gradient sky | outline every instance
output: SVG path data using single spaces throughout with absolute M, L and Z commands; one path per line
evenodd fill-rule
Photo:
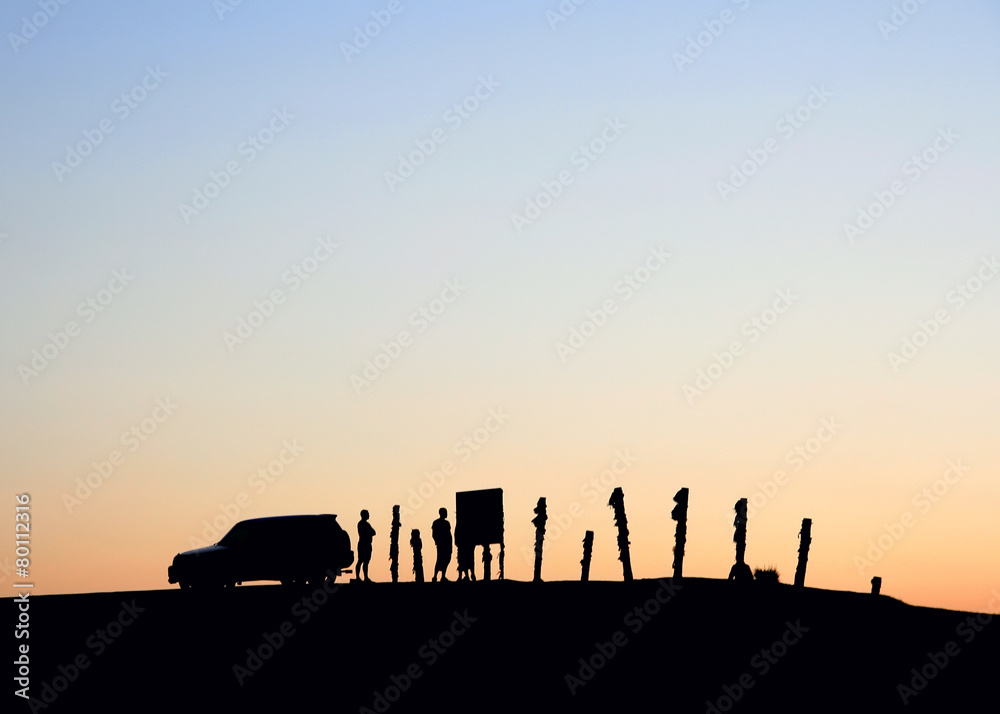
M 356 541 L 357 512 L 367 507 L 377 532 L 371 576 L 386 581 L 390 514 L 450 459 L 456 469 L 402 525 L 424 532 L 457 491 L 500 486 L 505 492 L 508 578 L 530 580 L 533 504 L 548 498 L 545 579 L 577 579 L 584 530 L 596 531 L 592 579 L 621 579 L 608 494 L 624 487 L 636 578 L 670 572 L 673 493 L 691 488 L 686 575 L 725 578 L 733 561 L 732 504 L 757 493 L 746 556 L 751 567 L 774 566 L 792 582 L 801 518 L 814 519 L 807 585 L 864 592 L 881 575 L 884 593 L 921 605 L 983 611 L 1000 582 L 999 280 L 988 262 L 1000 256 L 1000 8 L 990 1 L 913 4 L 903 23 L 890 2 L 584 2 L 563 18 L 557 1 L 304 3 L 67 3 L 37 28 L 46 3 L 12 0 L 2 8 L 0 147 L 0 432 L 10 525 L 16 492 L 32 494 L 32 577 L 37 593 L 163 588 L 171 557 L 204 537 L 206 524 L 279 514 L 335 512 Z M 65 497 L 116 449 L 124 460 L 79 504 Z M 386 174 L 437 135 L 439 143 L 405 179 L 391 186 Z M 565 185 L 529 226 L 512 219 L 562 176 Z M 196 216 L 183 210 L 227 165 L 236 169 Z M 473 453 L 454 446 L 486 424 L 492 410 L 506 418 Z M 844 231 L 880 195 L 889 206 L 859 235 Z M 300 450 L 270 483 L 252 476 L 281 456 L 287 442 Z M 344 54 L 374 14 L 391 20 L 361 49 Z M 383 351 L 398 353 L 368 386 L 353 380 Z M 228 339 L 243 319 L 258 324 L 241 344 Z M 559 349 L 581 327 L 588 336 L 571 355 Z M 922 329 L 906 363 L 889 358 Z M 10 582 L 14 555 L 8 542 L 0 575 Z M 719 377 L 693 396 L 700 370 Z M 406 548 L 400 573 L 412 579 Z M 468 100 L 464 119 L 450 107 Z

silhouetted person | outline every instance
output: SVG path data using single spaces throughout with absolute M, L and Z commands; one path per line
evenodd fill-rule
M 450 523 L 446 519 L 447 509 L 441 507 L 439 511 L 440 518 L 432 523 L 432 536 L 437 549 L 437 558 L 432 582 L 436 582 L 438 572 L 440 572 L 442 581 L 447 581 L 446 572 L 452 556 L 453 543 Z
M 377 533 L 368 521 L 369 517 L 369 512 L 363 509 L 360 513 L 361 519 L 358 523 L 357 527 L 358 533 L 358 560 L 356 566 L 356 579 L 360 581 L 363 569 L 365 582 L 371 582 L 368 573 L 369 564 L 372 554 L 372 539 Z
M 476 577 L 474 571 L 474 557 L 475 543 L 466 543 L 461 536 L 461 530 L 456 524 L 455 533 L 455 543 L 457 550 L 459 581 L 475 581 Z

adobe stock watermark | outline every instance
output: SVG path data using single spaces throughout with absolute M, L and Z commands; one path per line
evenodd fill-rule
M 865 571 L 881 560 L 890 549 L 903 538 L 907 531 L 916 525 L 917 517 L 912 511 L 904 511 L 897 520 L 883 525 L 884 532 L 867 541 L 868 548 L 864 557 L 854 555 L 853 564 L 857 567 L 859 575 L 864 575 Z M 970 469 L 959 459 L 947 461 L 947 467 L 942 476 L 914 494 L 911 502 L 921 516 L 927 513 L 942 500 Z
M 896 689 L 904 705 L 908 705 L 910 700 L 926 689 L 929 684 L 963 651 L 956 640 L 948 640 L 938 652 L 927 651 L 926 662 L 910 669 L 908 681 L 897 685 Z M 995 589 L 990 592 L 991 598 L 987 604 L 985 613 L 970 614 L 963 618 L 955 628 L 956 637 L 961 638 L 965 645 L 971 644 L 993 620 L 993 616 L 1000 615 L 1000 591 Z
M 586 311 L 584 319 L 579 323 L 569 328 L 568 335 L 565 342 L 559 340 L 555 344 L 555 351 L 560 360 L 565 363 L 570 355 L 574 354 L 584 347 L 588 341 L 596 335 L 599 329 L 606 325 L 611 315 L 616 314 L 621 304 L 615 297 L 608 297 L 603 300 L 598 308 Z M 662 248 L 650 247 L 647 251 L 648 255 L 640 265 L 615 282 L 613 288 L 615 295 L 620 295 L 621 303 L 628 302 L 666 263 L 673 256 Z
M 275 314 L 277 307 L 284 304 L 288 296 L 281 288 L 273 288 L 263 300 L 254 300 L 252 309 L 237 318 L 235 329 L 224 332 L 221 339 L 231 355 L 236 347 L 245 343 Z M 328 236 L 317 239 L 311 253 L 301 260 L 293 264 L 281 274 L 282 283 L 289 286 L 288 293 L 294 293 L 332 257 L 339 245 Z
M 790 652 L 791 648 L 800 642 L 803 635 L 811 629 L 802 625 L 798 618 L 794 623 L 786 620 L 785 629 L 780 636 L 769 645 L 763 648 L 751 658 L 749 670 L 740 675 L 733 684 L 723 684 L 721 694 L 713 700 L 705 700 L 706 714 L 720 714 L 731 711 L 734 707 L 758 681 L 754 678 L 753 671 L 761 677 L 767 674 Z
M 502 407 L 490 408 L 482 424 L 469 433 L 465 434 L 453 444 L 452 451 L 462 464 L 467 462 L 495 436 L 511 417 Z M 448 478 L 454 477 L 458 472 L 458 463 L 452 458 L 443 459 L 437 470 L 424 471 L 424 479 L 417 487 L 409 489 L 406 505 L 401 508 L 401 517 L 405 519 L 412 518 L 443 486 Z
M 413 345 L 415 336 L 408 330 L 400 330 L 394 338 L 380 343 L 380 351 L 372 358 L 366 359 L 360 374 L 355 373 L 351 375 L 351 384 L 356 394 L 360 395 L 363 389 L 372 385 L 402 354 L 403 350 Z M 422 334 L 469 288 L 458 278 L 447 280 L 439 294 L 410 314 L 408 324 L 416 329 L 416 335 Z
M 75 312 L 83 321 L 69 320 L 62 329 L 47 334 L 48 339 L 42 347 L 33 350 L 29 362 L 18 364 L 18 373 L 25 387 L 32 379 L 36 378 L 57 358 L 67 350 L 71 342 L 82 334 L 82 327 L 93 322 L 125 289 L 134 280 L 134 276 L 127 273 L 126 268 L 112 270 L 111 277 L 103 288 L 99 289 L 96 293 L 77 304 Z
M 216 12 L 217 16 L 220 21 L 224 21 L 226 15 L 232 12 L 242 4 L 243 0 L 213 0 L 213 7 Z
M 274 631 L 261 633 L 261 641 L 257 646 L 245 648 L 246 658 L 243 664 L 233 664 L 231 669 L 238 684 L 242 686 L 263 668 L 264 664 L 276 655 L 298 631 L 292 619 L 284 619 Z M 342 586 L 333 584 L 339 574 L 328 568 L 324 582 L 309 593 L 304 595 L 291 606 L 289 615 L 294 617 L 300 626 L 310 621 L 317 612 L 330 601 L 332 595 L 336 594 Z
M 616 450 L 608 467 L 582 484 L 578 494 L 587 498 L 588 503 L 592 505 L 602 499 L 605 503 L 613 489 L 618 483 L 620 478 L 625 475 L 638 460 L 629 448 Z M 575 501 L 570 503 L 566 509 L 558 511 L 549 506 L 547 512 L 547 519 L 545 537 L 545 542 L 553 542 L 569 531 L 571 525 L 585 514 L 584 506 Z M 526 563 L 531 564 L 534 559 L 534 547 L 522 546 L 521 551 Z
M 758 148 L 751 148 L 747 150 L 748 159 L 743 161 L 739 165 L 733 164 L 727 182 L 721 179 L 716 181 L 716 187 L 723 202 L 727 202 L 730 196 L 745 185 L 751 176 L 755 175 L 768 161 L 770 155 L 775 153 L 781 148 L 778 140 L 773 137 L 767 137 Z M 827 102 L 833 93 L 825 88 L 825 84 L 821 84 L 818 89 L 814 84 L 808 97 L 792 111 L 788 112 L 775 123 L 775 129 L 784 139 L 791 139 Z
M 697 58 L 721 36 L 727 27 L 735 22 L 737 15 L 730 9 L 725 9 L 720 12 L 718 17 L 702 22 L 704 29 L 693 36 L 689 35 L 683 52 L 675 51 L 671 55 L 679 74 L 683 72 L 685 66 L 693 64 Z M 743 12 L 749 7 L 751 0 L 731 0 Z
M 221 171 L 210 170 L 208 174 L 210 180 L 200 188 L 193 188 L 191 205 L 182 202 L 178 206 L 179 213 L 186 224 L 190 224 L 192 218 L 201 214 L 231 183 L 233 178 L 238 175 L 274 142 L 277 136 L 284 132 L 295 116 L 289 113 L 287 108 L 273 109 L 271 118 L 267 124 L 255 133 L 247 136 L 237 147 L 238 156 L 246 158 L 241 164 L 241 159 L 233 159 L 227 162 Z
M 28 44 L 38 34 L 39 30 L 47 25 L 60 11 L 62 6 L 69 4 L 70 0 L 38 0 L 39 11 L 32 13 L 31 17 L 23 16 L 20 32 L 8 32 L 8 40 L 15 55 L 19 52 L 21 47 Z
M 82 165 L 84 159 L 92 154 L 96 148 L 102 144 L 106 137 L 116 129 L 116 120 L 119 124 L 128 118 L 169 75 L 161 70 L 159 64 L 155 68 L 146 65 L 146 73 L 140 81 L 127 92 L 123 92 L 110 106 L 109 110 L 116 118 L 105 117 L 98 121 L 95 129 L 82 129 L 83 139 L 72 146 L 66 144 L 63 162 L 52 162 L 52 168 L 58 181 L 62 182 L 65 176 L 71 173 Z
M 541 182 L 542 191 L 534 196 L 526 198 L 523 214 L 511 212 L 510 217 L 517 233 L 521 234 L 526 227 L 532 225 L 555 201 L 564 191 L 566 187 L 572 184 L 577 176 L 583 173 L 593 165 L 623 133 L 627 126 L 618 116 L 613 119 L 606 119 L 602 130 L 586 144 L 582 144 L 569 156 L 569 161 L 576 170 L 576 175 L 569 169 L 562 170 L 550 181 Z
M 241 513 L 251 506 L 254 498 L 246 491 L 241 491 L 229 503 L 219 503 L 219 514 L 213 517 L 212 521 L 203 520 L 204 529 L 201 534 L 202 538 L 191 536 L 188 541 L 192 549 L 205 547 L 216 543 L 237 521 Z M 286 439 L 277 454 L 266 464 L 249 475 L 246 482 L 256 495 L 261 495 L 278 479 L 285 475 L 286 468 L 293 464 L 305 449 L 293 438 L 290 442 Z
M 881 19 L 877 21 L 876 26 L 880 33 L 883 39 L 887 39 L 892 33 L 897 32 L 909 21 L 909 19 L 919 11 L 922 5 L 926 4 L 929 0 L 905 0 L 898 4 L 893 4 L 892 11 L 886 19 Z
M 390 709 L 391 705 L 397 702 L 427 671 L 420 664 L 425 663 L 424 667 L 430 668 L 453 647 L 461 636 L 467 633 L 473 623 L 477 622 L 478 618 L 470 615 L 467 608 L 461 613 L 453 611 L 453 620 L 434 637 L 430 637 L 417 649 L 417 658 L 406 666 L 399 675 L 393 674 L 389 676 L 389 683 L 385 688 L 373 690 L 371 708 L 362 705 L 359 709 L 359 714 L 382 714 Z
M 830 441 L 845 428 L 832 416 L 820 420 L 820 425 L 814 434 L 785 453 L 785 462 L 790 466 L 793 473 L 801 471 L 804 466 L 819 454 Z M 789 484 L 789 470 L 777 469 L 769 480 L 755 482 L 757 489 L 748 497 L 747 520 L 751 519 L 771 501 L 781 489 Z M 726 516 L 727 522 L 732 520 L 732 512 L 727 510 Z
M 170 397 L 155 399 L 155 406 L 149 416 L 132 425 L 120 435 L 120 445 L 125 448 L 111 450 L 105 459 L 91 462 L 92 470 L 82 477 L 77 475 L 72 495 L 66 491 L 62 495 L 62 500 L 69 514 L 79 507 L 125 463 L 127 454 L 135 453 L 142 443 L 146 442 L 177 410 L 177 405 L 172 402 Z
M 721 353 L 714 352 L 710 363 L 706 367 L 698 369 L 693 387 L 688 383 L 682 384 L 682 391 L 689 405 L 694 405 L 696 397 L 701 397 L 727 372 L 733 367 L 737 359 L 745 354 L 745 346 L 741 340 L 734 340 Z M 777 297 L 772 301 L 771 306 L 752 316 L 741 328 L 741 334 L 749 338 L 748 344 L 753 344 L 779 320 L 800 297 L 787 288 L 776 290 Z
M 887 188 L 873 191 L 874 200 L 865 207 L 857 207 L 857 219 L 852 222 L 845 222 L 842 226 L 845 236 L 852 245 L 871 228 L 895 203 L 897 198 L 905 194 L 907 188 L 902 179 L 897 178 L 890 182 Z M 900 171 L 911 183 L 916 183 L 954 144 L 961 136 L 950 126 L 938 130 L 936 138 L 918 153 L 913 155 L 902 164 Z
M 894 372 L 899 372 L 900 368 L 915 358 L 919 351 L 928 345 L 932 339 L 951 318 L 948 308 L 939 308 L 927 319 L 920 319 L 916 330 L 901 339 L 899 352 L 890 351 L 887 355 L 888 361 Z M 996 254 L 981 259 L 980 264 L 973 274 L 955 285 L 954 289 L 947 293 L 945 300 L 948 305 L 954 305 L 954 312 L 960 311 L 984 289 L 1000 271 L 1000 261 Z
M 130 627 L 146 609 L 137 605 L 134 598 L 130 602 L 121 601 L 119 613 L 106 624 L 87 637 L 84 643 L 87 649 L 71 659 L 68 664 L 57 665 L 57 673 L 47 680 L 43 680 L 39 688 L 39 697 L 29 696 L 29 678 L 24 676 L 23 689 L 15 690 L 15 694 L 27 700 L 32 712 L 40 711 L 47 708 L 57 701 L 60 695 L 66 692 L 69 687 L 81 677 L 86 670 L 124 634 L 126 628 Z M 28 666 L 28 653 L 21 653 L 21 657 L 25 659 L 24 665 Z M 15 682 L 21 687 L 22 682 L 15 676 Z
M 399 0 L 389 0 L 385 7 L 371 12 L 372 20 L 368 21 L 362 26 L 355 26 L 355 31 L 351 42 L 340 42 L 340 49 L 347 63 L 351 63 L 354 56 L 358 55 L 372 43 L 370 42 L 392 23 L 394 17 L 402 12 L 404 8 Z
M 448 139 L 449 135 L 457 130 L 481 108 L 485 102 L 489 100 L 500 85 L 491 74 L 487 77 L 479 76 L 479 82 L 470 94 L 444 111 L 441 118 L 447 127 L 435 127 L 426 138 L 418 139 L 414 142 L 416 148 L 405 155 L 399 155 L 396 172 L 386 171 L 384 175 L 388 188 L 393 192 L 402 183 L 413 175 L 416 168 L 424 164 L 431 155 L 436 151 L 437 147 Z
M 564 677 L 564 681 L 573 697 L 600 672 L 631 641 L 623 628 L 614 632 L 607 640 L 595 642 L 593 648 L 593 654 L 577 659 L 578 665 L 575 674 L 567 673 Z M 642 631 L 652 620 L 673 598 L 682 588 L 681 583 L 675 582 L 673 578 L 656 580 L 659 586 L 652 596 L 628 611 L 623 618 L 623 624 L 633 636 Z
M 546 10 L 545 17 L 549 24 L 551 30 L 555 30 L 559 24 L 568 20 L 576 11 L 578 7 L 586 3 L 587 0 L 563 0 L 553 9 Z

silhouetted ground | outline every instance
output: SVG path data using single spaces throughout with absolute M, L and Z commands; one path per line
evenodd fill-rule
M 971 614 L 909 606 L 887 597 L 759 584 L 744 589 L 726 581 L 688 578 L 671 592 L 662 581 L 521 583 L 341 583 L 332 595 L 310 588 L 252 586 L 203 594 L 173 590 L 31 597 L 31 696 L 55 700 L 41 711 L 262 711 L 267 709 L 341 711 L 514 712 L 596 711 L 751 712 L 999 711 L 1000 625 Z M 912 670 L 940 670 L 921 687 Z M 897 685 L 917 686 L 905 706 Z

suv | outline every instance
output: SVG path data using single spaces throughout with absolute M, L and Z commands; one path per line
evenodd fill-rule
M 347 571 L 354 561 L 349 534 L 338 524 L 335 514 L 259 518 L 238 522 L 217 544 L 177 554 L 168 570 L 168 581 L 186 588 L 197 586 L 232 586 L 246 581 L 277 580 L 285 584 L 322 584 L 326 579 L 335 580 L 337 575 Z

